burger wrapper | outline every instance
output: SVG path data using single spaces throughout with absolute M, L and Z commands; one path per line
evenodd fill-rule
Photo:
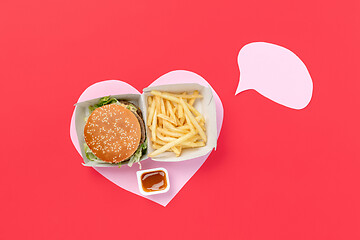
M 204 147 L 183 149 L 180 156 L 176 157 L 174 153 L 170 152 L 165 152 L 151 159 L 155 161 L 170 162 L 176 162 L 188 160 L 206 155 L 216 147 L 217 141 L 216 107 L 211 88 L 194 83 L 187 83 L 183 84 L 176 84 L 162 85 L 145 88 L 142 94 L 131 94 L 111 95 L 113 97 L 131 102 L 138 106 L 142 112 L 145 123 L 147 122 L 147 98 L 152 90 L 165 91 L 175 93 L 192 92 L 197 89 L 203 97 L 196 100 L 193 106 L 205 117 L 205 125 L 207 138 L 207 142 Z M 84 149 L 85 140 L 84 139 L 84 128 L 86 123 L 85 119 L 89 114 L 89 106 L 97 104 L 100 98 L 96 98 L 75 104 L 76 108 L 75 113 L 75 125 L 82 156 L 84 161 L 83 165 L 93 167 L 117 167 L 117 164 L 104 163 L 92 161 L 87 158 Z M 152 145 L 150 137 L 151 133 L 148 127 L 146 125 L 146 131 L 148 147 L 147 153 L 141 157 L 141 161 L 148 158 L 147 154 L 153 151 Z

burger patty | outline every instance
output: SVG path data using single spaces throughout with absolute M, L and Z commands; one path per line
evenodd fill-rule
M 146 136 L 145 125 L 140 108 L 136 105 L 128 101 L 124 100 L 118 100 L 120 104 L 124 106 L 125 107 L 129 106 L 130 108 L 129 110 L 136 116 L 139 122 L 141 129 L 141 137 L 140 141 L 139 146 L 144 143 Z M 133 107 L 137 109 L 134 111 L 129 105 L 135 106 Z

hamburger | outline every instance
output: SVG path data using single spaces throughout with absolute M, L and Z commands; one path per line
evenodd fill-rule
M 117 164 L 120 166 L 126 164 L 130 166 L 137 162 L 139 163 L 142 156 L 146 153 L 147 147 L 145 128 L 143 117 L 140 109 L 133 103 L 123 100 L 119 100 L 112 97 L 108 96 L 100 99 L 98 104 L 89 107 L 89 116 L 85 119 L 86 123 L 84 129 L 84 134 L 85 144 L 84 148 L 86 156 L 89 160 L 104 163 Z

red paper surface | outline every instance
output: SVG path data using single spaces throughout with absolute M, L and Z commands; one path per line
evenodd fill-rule
M 2 0 L 0 4 L 0 72 L 2 104 L 1 123 L 0 226 L 0 239 L 258 239 L 360 239 L 360 220 L 359 105 L 360 75 L 358 70 L 360 9 L 359 1 L 245 1 L 229 1 L 218 3 L 207 1 L 16 1 Z M 69 134 L 70 120 L 74 104 L 83 90 L 99 80 L 118 79 L 124 80 L 141 90 L 162 74 L 177 69 L 190 70 L 203 76 L 219 94 L 225 109 L 224 122 L 217 149 L 166 208 L 123 190 L 108 181 L 94 170 L 81 165 L 82 160 L 71 143 Z M 313 98 L 308 107 L 299 111 L 280 106 L 251 90 L 234 96 L 239 76 L 236 58 L 241 47 L 252 41 L 264 41 L 284 46 L 298 55 L 306 65 L 314 82 Z

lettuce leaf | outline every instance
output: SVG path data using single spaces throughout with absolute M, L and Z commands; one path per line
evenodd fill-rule
M 129 161 L 128 166 L 130 167 L 135 163 L 140 162 L 140 160 L 143 154 L 145 154 L 147 149 L 147 139 L 145 139 L 144 143 L 142 143 L 136 151 L 131 157 Z
M 137 110 L 137 109 L 133 104 L 129 104 L 125 107 L 128 109 L 133 112 L 136 112 Z
M 84 143 L 84 148 L 85 154 L 86 156 L 89 160 L 98 162 L 105 163 L 105 162 L 101 160 L 94 154 L 86 143 Z
M 117 99 L 110 96 L 105 96 L 107 97 L 102 97 L 97 104 L 90 106 L 89 105 L 89 109 L 90 113 L 95 110 L 95 109 L 103 106 L 106 105 L 114 103 L 119 103 L 119 101 Z

